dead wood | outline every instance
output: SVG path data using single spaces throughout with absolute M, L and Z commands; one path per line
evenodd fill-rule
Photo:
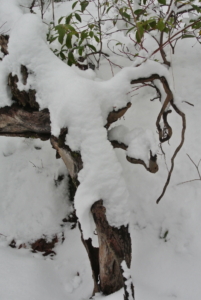
M 148 82 L 156 80 L 160 80 L 162 84 L 167 96 L 163 104 L 156 121 L 156 126 L 158 130 L 160 143 L 161 142 L 164 142 L 170 139 L 172 135 L 172 130 L 170 126 L 167 121 L 167 115 L 168 113 L 166 111 L 171 102 L 172 100 L 173 102 L 173 95 L 168 83 L 165 77 L 163 76 L 159 76 L 158 74 L 154 74 L 148 77 L 140 78 L 131 81 L 131 84 L 135 84 Z M 162 117 L 165 123 L 165 131 L 162 129 L 160 123 Z M 164 116 L 165 113 L 165 118 Z
M 58 153 L 64 162 L 74 183 L 76 187 L 78 187 L 79 183 L 77 180 L 77 178 L 79 171 L 83 168 L 83 164 L 80 153 L 72 151 L 68 146 L 64 145 L 59 145 L 59 138 L 57 138 L 53 136 L 51 136 L 50 140 L 53 147 Z
M 50 125 L 50 121 L 49 110 L 45 109 L 41 111 L 31 111 L 33 110 L 23 108 L 18 105 L 12 105 L 11 107 L 5 106 L 7 107 L 0 108 L 0 135 L 7 136 L 33 137 L 37 137 L 43 139 L 49 139 L 51 131 Z
M 7 35 L 0 35 L 0 49 L 3 54 L 6 55 L 8 54 L 8 49 L 7 51 L 8 45 L 9 36 Z
M 157 156 L 158 155 L 154 155 L 153 157 L 151 150 L 150 153 L 149 165 L 148 168 L 146 164 L 143 160 L 127 156 L 126 157 L 127 161 L 128 161 L 133 164 L 140 164 L 144 166 L 146 170 L 152 173 L 156 173 L 158 171 Z M 124 150 L 127 150 L 128 146 L 123 143 L 119 143 L 118 141 L 114 140 L 110 142 L 114 148 L 120 148 Z
M 129 103 L 127 103 L 126 107 L 124 107 L 116 111 L 114 108 L 113 111 L 110 112 L 107 118 L 107 124 L 105 126 L 106 129 L 108 129 L 112 123 L 116 122 L 116 121 L 122 117 L 131 106 L 131 105 L 130 101 Z
M 91 210 L 96 226 L 97 233 L 99 242 L 99 255 L 100 275 L 99 275 L 101 291 L 106 295 L 112 294 L 113 293 L 124 287 L 124 280 L 122 272 L 121 264 L 124 260 L 128 268 L 130 268 L 131 262 L 131 239 L 129 231 L 127 226 L 122 226 L 118 228 L 110 226 L 107 220 L 106 215 L 106 210 L 101 199 L 92 205 Z M 127 290 L 125 290 L 126 295 Z M 133 297 L 134 300 L 134 294 Z
M 140 164 L 144 166 L 146 170 L 150 172 L 151 173 L 156 173 L 158 171 L 157 156 L 157 155 L 152 156 L 151 152 L 150 154 L 149 164 L 148 168 L 147 166 L 143 160 L 134 158 L 127 156 L 126 157 L 127 160 L 131 163 L 136 164 Z
M 160 143 L 161 142 L 162 143 L 169 140 L 171 138 L 172 134 L 172 129 L 168 123 L 167 119 L 167 115 L 172 111 L 168 110 L 169 106 L 172 106 L 175 111 L 182 119 L 182 125 L 181 140 L 174 153 L 171 159 L 171 167 L 166 181 L 161 194 L 158 198 L 156 202 L 156 203 L 160 203 L 159 202 L 164 195 L 167 188 L 169 184 L 174 167 L 174 162 L 177 155 L 184 143 L 185 138 L 186 124 L 186 119 L 185 115 L 177 106 L 174 102 L 173 95 L 173 94 L 165 77 L 163 76 L 159 76 L 158 74 L 154 74 L 150 76 L 144 78 L 140 78 L 131 81 L 131 84 L 144 83 L 150 81 L 157 80 L 155 79 L 160 80 L 167 95 L 165 100 L 160 111 L 156 121 L 156 125 L 158 130 Z M 162 129 L 160 125 L 161 119 L 162 118 L 163 118 L 164 126 Z
M 36 95 L 36 91 L 33 89 L 29 89 L 28 92 L 24 90 L 19 90 L 17 84 L 19 80 L 17 76 L 18 75 L 15 75 L 9 74 L 8 81 L 8 85 L 10 86 L 13 97 L 11 98 L 15 101 L 20 105 L 21 105 L 24 107 L 29 107 L 36 110 L 39 110 L 39 104 L 37 103 L 35 95 Z M 26 67 L 25 66 L 21 66 L 22 83 L 25 85 L 26 85 L 28 76 L 28 72 Z

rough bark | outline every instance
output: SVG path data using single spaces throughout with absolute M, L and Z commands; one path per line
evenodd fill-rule
M 124 276 L 121 262 L 125 262 L 126 266 L 130 269 L 131 259 L 131 241 L 128 226 L 123 226 L 116 228 L 109 225 L 106 216 L 106 211 L 103 200 L 99 200 L 92 205 L 91 210 L 96 227 L 99 243 L 99 248 L 92 247 L 91 239 L 87 240 L 83 239 L 81 227 L 80 225 L 82 240 L 88 254 L 92 269 L 94 284 L 94 289 L 93 294 L 100 291 L 107 295 L 115 292 L 124 286 L 124 300 L 134 299 L 134 290 L 132 280 L 129 287 Z M 59 138 L 51 136 L 50 122 L 50 118 L 48 110 L 39 111 L 39 106 L 35 99 L 36 90 L 23 91 L 18 89 L 18 77 L 10 74 L 8 79 L 8 83 L 12 93 L 12 99 L 17 103 L 10 107 L 0 108 L 0 135 L 31 137 L 38 137 L 42 139 L 50 139 L 52 146 L 57 150 L 57 156 L 62 158 L 67 168 L 74 184 L 77 189 L 79 183 L 77 178 L 79 171 L 84 167 L 80 153 L 74 152 L 65 144 L 65 139 L 67 132 L 67 128 L 62 128 Z M 166 99 L 157 118 L 156 124 L 159 134 L 159 138 L 161 142 L 169 140 L 172 134 L 172 130 L 167 121 L 167 116 L 170 111 L 166 111 L 170 102 L 174 108 L 181 116 L 185 125 L 185 117 L 173 103 L 173 95 L 165 77 L 154 74 L 147 77 L 135 79 L 130 82 L 131 84 L 144 83 L 156 80 L 160 80 L 167 95 Z M 118 110 L 113 109 L 108 116 L 105 128 L 108 129 L 112 123 L 116 121 L 123 116 L 131 105 L 129 102 L 126 106 Z M 148 168 L 143 161 L 127 157 L 127 160 L 133 163 L 139 163 L 144 165 L 149 171 L 154 173 L 157 170 L 156 157 L 150 153 L 150 164 Z M 4 36 L 0 36 L 0 50 L 6 55 L 8 54 L 7 47 L 8 37 Z M 26 85 L 27 79 L 29 72 L 25 66 L 21 66 L 22 83 Z M 182 141 L 176 151 L 178 152 L 182 145 L 184 138 L 184 128 L 182 137 Z M 160 122 L 163 117 L 165 126 L 161 129 Z M 122 149 L 126 150 L 126 145 L 119 144 Z M 33 1 L 30 9 L 32 9 L 35 1 Z
M 107 120 L 107 125 L 106 123 L 105 128 L 107 128 L 108 129 L 112 123 L 116 122 L 116 121 L 122 117 L 131 106 L 131 105 L 130 101 L 126 106 L 118 110 L 114 110 L 109 113 Z
M 18 78 L 10 74 L 8 82 L 15 102 L 11 107 L 5 107 L 0 109 L 0 135 L 31 137 L 38 137 L 42 139 L 50 139 L 52 146 L 57 152 L 57 157 L 61 157 L 67 168 L 74 184 L 77 189 L 79 182 L 77 178 L 79 172 L 83 166 L 82 158 L 80 154 L 71 150 L 65 143 L 65 138 L 68 131 L 66 127 L 62 129 L 58 138 L 51 136 L 50 117 L 49 113 L 47 109 L 39 111 L 39 107 L 35 100 L 35 91 L 29 90 L 28 92 L 24 91 L 19 91 L 17 87 Z M 100 248 L 94 248 L 90 239 L 84 241 L 80 223 L 81 238 L 88 254 L 92 270 L 92 275 L 94 283 L 93 295 L 98 292 L 102 292 L 107 295 L 116 291 L 125 286 L 121 266 L 122 261 L 125 260 L 128 267 L 130 267 L 131 257 L 131 239 L 128 231 L 128 227 L 122 227 L 119 229 L 113 227 L 108 224 L 105 213 L 105 209 L 101 200 L 93 204 L 92 212 L 97 229 L 98 238 L 100 244 Z M 123 116 L 131 104 L 129 103 L 126 107 L 116 111 L 115 110 L 110 113 L 105 128 L 109 127 L 112 122 Z M 23 84 L 26 84 L 28 73 L 26 68 L 22 66 L 21 71 Z M 128 299 L 126 290 L 125 288 L 125 299 Z
M 18 104 L 23 106 L 24 107 L 29 107 L 36 110 L 39 110 L 39 105 L 36 101 L 36 96 L 35 98 L 36 92 L 36 91 L 32 89 L 29 89 L 28 92 L 24 90 L 19 90 L 17 84 L 19 80 L 17 76 L 18 75 L 14 75 L 10 74 L 8 80 L 8 85 L 10 86 L 13 97 L 13 101 L 14 99 Z M 28 76 L 28 71 L 26 67 L 25 66 L 21 66 L 22 83 L 25 85 L 26 85 Z
M 6 55 L 8 54 L 8 50 L 7 49 L 9 36 L 7 35 L 0 35 L 0 49 L 3 54 Z
M 9 136 L 32 137 L 37 137 L 45 140 L 50 138 L 51 130 L 50 125 L 50 121 L 49 110 L 45 109 L 41 111 L 34 111 L 30 109 L 25 109 L 17 105 L 12 105 L 11 107 L 5 106 L 7 107 L 0 108 L 0 135 Z
M 79 172 L 82 168 L 83 167 L 83 163 L 81 157 L 81 155 L 77 152 L 72 151 L 68 146 L 64 145 L 62 145 L 62 143 L 61 139 L 63 139 L 63 137 L 61 138 L 60 139 L 53 136 L 52 135 L 50 140 L 53 147 L 57 152 L 64 162 L 72 179 L 74 184 L 75 184 L 76 188 L 78 187 L 79 183 L 77 180 L 77 177 Z
M 124 279 L 123 277 L 121 264 L 124 260 L 128 268 L 130 268 L 131 262 L 131 239 L 129 231 L 127 226 L 122 226 L 118 228 L 110 226 L 107 220 L 106 215 L 106 210 L 101 199 L 93 204 L 91 211 L 96 225 L 96 229 L 98 237 L 99 245 L 100 282 L 101 291 L 106 295 L 116 292 L 124 286 L 126 299 L 127 288 L 124 284 Z M 133 284 L 132 287 L 133 290 Z M 133 296 L 134 299 L 134 293 Z
M 99 200 L 93 204 L 91 211 L 96 227 L 99 243 L 99 248 L 94 248 L 90 240 L 84 240 L 82 236 L 83 243 L 87 251 L 91 265 L 94 282 L 94 287 L 93 294 L 100 291 L 107 295 L 115 292 L 124 286 L 124 299 L 129 300 L 131 296 L 134 300 L 134 290 L 132 282 L 127 287 L 126 280 L 123 275 L 122 262 L 125 261 L 127 267 L 130 268 L 131 260 L 131 240 L 128 227 L 123 226 L 116 228 L 109 225 L 106 216 L 106 211 L 103 200 Z M 19 91 L 17 87 L 18 77 L 10 75 L 8 82 L 16 104 L 10 107 L 0 108 L 0 135 L 35 137 L 39 137 L 43 139 L 50 138 L 51 143 L 57 152 L 57 156 L 62 158 L 68 170 L 76 189 L 79 184 L 77 177 L 79 172 L 83 166 L 82 159 L 80 153 L 74 152 L 65 144 L 65 138 L 68 131 L 66 127 L 61 130 L 59 138 L 51 136 L 50 122 L 50 118 L 48 110 L 38 111 L 39 107 L 36 101 L 34 90 L 24 91 Z M 167 96 L 157 119 L 156 125 L 158 129 L 161 142 L 169 139 L 172 134 L 171 128 L 167 121 L 167 116 L 169 112 L 165 110 L 173 98 L 172 93 L 165 78 L 155 74 L 147 78 L 141 78 L 131 81 L 131 84 L 141 83 L 158 79 L 162 83 Z M 116 111 L 114 110 L 109 113 L 105 127 L 107 130 L 110 125 L 125 114 L 131 105 L 129 102 L 127 106 Z M 139 163 L 144 165 L 149 171 L 154 173 L 157 169 L 156 158 L 150 152 L 150 164 L 147 168 L 143 161 L 127 157 L 127 160 L 133 163 Z M 26 84 L 28 73 L 27 68 L 22 66 L 21 70 L 22 76 L 22 83 Z M 165 131 L 160 126 L 160 121 L 162 117 L 165 124 Z M 116 145 L 126 151 L 126 146 L 122 144 Z M 80 225 L 81 235 L 83 234 Z
M 81 239 L 84 246 L 87 252 L 89 259 L 92 271 L 92 275 L 94 283 L 94 287 L 93 290 L 92 295 L 95 295 L 95 293 L 101 292 L 101 288 L 99 282 L 100 267 L 99 254 L 99 248 L 97 248 L 93 247 L 91 239 L 85 240 L 84 240 L 80 224 L 79 225 L 81 233 Z
M 103 294 L 108 295 L 115 292 L 124 287 L 125 291 L 125 300 L 129 299 L 127 291 L 127 287 L 124 283 L 125 281 L 123 277 L 121 265 L 122 261 L 125 260 L 128 267 L 130 267 L 131 261 L 131 240 L 128 227 L 122 226 L 120 229 L 110 226 L 106 218 L 106 210 L 101 199 L 100 201 L 95 202 L 91 209 L 96 227 L 99 243 L 99 248 L 93 247 L 91 240 L 92 239 L 84 240 L 80 223 L 79 226 L 81 233 L 81 238 L 88 255 L 90 262 L 92 271 L 92 275 L 94 282 L 93 295 L 98 292 L 103 292 Z M 68 169 L 71 177 L 76 187 L 78 187 L 79 183 L 77 179 L 78 172 L 82 169 L 83 165 L 80 155 L 70 150 L 70 148 L 60 142 L 59 146 L 59 139 L 51 136 L 51 142 L 54 147 L 62 158 Z M 133 284 L 131 288 L 133 289 Z

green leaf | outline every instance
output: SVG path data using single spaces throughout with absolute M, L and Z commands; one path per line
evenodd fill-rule
M 192 26 L 193 29 L 200 29 L 201 25 L 201 22 L 199 22 L 193 25 Z
M 87 1 L 82 1 L 84 2 L 80 2 L 81 10 L 83 13 L 84 11 L 89 4 L 89 2 Z
M 92 39 L 94 35 L 94 33 L 95 32 L 91 31 L 90 30 L 89 35 Z
M 98 36 L 94 35 L 94 38 L 98 44 L 100 41 L 100 40 Z
M 130 15 L 125 12 L 123 7 L 119 9 L 119 11 L 120 15 L 128 20 L 130 20 Z
M 158 3 L 165 5 L 166 5 L 166 0 L 158 0 Z
M 148 24 L 150 25 L 152 29 L 156 29 L 156 21 L 154 20 Z
M 67 30 L 65 31 L 68 31 L 76 32 L 76 29 L 71 25 L 70 24 L 66 24 L 65 26 L 64 24 L 64 28 Z
M 58 20 L 58 24 L 60 24 L 60 23 L 64 17 L 60 17 Z
M 121 15 L 125 18 L 129 20 L 130 22 L 130 15 L 125 12 L 124 11 Z
M 201 7 L 200 7 L 196 5 L 191 4 L 192 8 L 194 8 L 197 12 L 201 12 Z
M 49 43 L 51 43 L 56 40 L 58 36 L 54 36 L 56 37 L 52 37 L 49 39 Z
M 82 41 L 86 39 L 88 36 L 88 32 L 84 31 L 83 32 L 82 30 L 81 35 L 80 37 Z
M 136 35 L 136 39 L 138 43 L 140 43 L 142 38 L 144 34 L 144 28 L 140 25 L 138 25 L 137 28 Z
M 142 9 L 138 9 L 134 11 L 134 14 L 139 15 L 146 13 L 144 12 L 146 11 Z
M 69 52 L 68 57 L 68 65 L 70 65 L 71 67 L 71 65 L 76 63 L 76 61 L 72 52 Z
M 75 18 L 80 22 L 82 22 L 82 20 L 79 14 L 75 13 Z
M 59 25 L 54 28 L 58 31 L 58 36 L 59 34 L 58 39 L 58 40 L 60 44 L 63 44 L 63 40 L 66 32 L 64 26 L 63 25 Z
M 196 36 L 192 35 L 184 35 L 183 34 L 182 39 L 187 38 L 194 38 Z
M 93 24 L 88 24 L 88 27 L 91 29 L 93 29 L 95 25 Z
M 72 35 L 70 32 L 68 35 L 67 33 L 66 41 L 66 45 L 68 49 L 72 49 Z
M 72 18 L 72 14 L 71 14 L 67 17 L 66 18 L 65 24 L 68 25 L 70 22 Z
M 72 8 L 73 9 L 74 9 L 78 2 L 79 1 L 77 1 L 73 3 Z
M 126 33 L 127 34 L 131 31 L 137 27 L 134 26 L 129 29 L 128 30 Z
M 65 60 L 66 58 L 66 56 L 62 53 L 64 52 L 60 52 L 59 54 L 62 60 Z
M 93 50 L 95 53 L 97 51 L 95 47 L 93 45 L 89 44 L 86 45 Z
M 163 19 L 160 19 L 157 25 L 157 28 L 161 31 L 163 31 L 165 28 L 166 27 L 163 21 Z
M 81 57 L 84 49 L 84 47 L 81 47 L 78 49 L 78 53 Z
M 107 10 L 106 13 L 108 13 L 113 6 L 114 5 L 110 6 Z

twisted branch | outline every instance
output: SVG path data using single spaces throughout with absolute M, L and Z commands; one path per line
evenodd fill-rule
M 184 113 L 178 108 L 174 102 L 173 98 L 173 94 L 165 77 L 163 76 L 159 76 L 158 74 L 154 74 L 152 75 L 144 78 L 140 78 L 136 80 L 131 80 L 131 84 L 143 83 L 148 81 L 152 81 L 157 79 L 160 80 L 167 95 L 156 121 L 156 126 L 158 130 L 160 143 L 161 142 L 162 143 L 169 140 L 171 138 L 172 134 L 172 129 L 168 123 L 167 119 L 167 115 L 172 111 L 166 109 L 171 105 L 175 111 L 182 119 L 182 125 L 181 140 L 173 155 L 171 159 L 171 167 L 165 184 L 161 194 L 158 198 L 156 202 L 158 204 L 161 199 L 164 195 L 167 188 L 169 184 L 174 167 L 174 162 L 177 155 L 184 143 L 185 138 L 186 122 L 186 118 Z M 163 119 L 164 125 L 165 125 L 163 129 L 161 128 L 160 123 L 162 117 Z

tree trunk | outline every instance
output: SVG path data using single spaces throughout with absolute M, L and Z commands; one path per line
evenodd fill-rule
M 99 249 L 92 246 L 91 239 L 85 240 L 84 241 L 82 232 L 80 223 L 79 226 L 81 233 L 81 238 L 88 254 L 92 270 L 92 275 L 94 282 L 93 295 L 98 292 L 102 292 L 103 294 L 108 295 L 113 293 L 124 287 L 124 299 L 129 300 L 134 299 L 134 290 L 132 280 L 128 281 L 123 275 L 123 271 L 122 262 L 125 261 L 127 268 L 130 268 L 131 262 L 131 255 L 132 251 L 131 246 L 131 239 L 128 227 L 122 226 L 118 228 L 110 226 L 106 217 L 106 210 L 101 199 L 92 205 L 91 210 L 96 226 L 99 244 Z M 51 142 L 54 147 L 62 158 L 68 169 L 73 183 L 76 187 L 80 184 L 77 180 L 78 172 L 82 169 L 83 165 L 80 156 L 73 153 L 68 147 L 64 145 L 60 148 L 59 143 L 59 139 L 52 137 Z
M 99 248 L 93 247 L 91 239 L 84 240 L 80 223 L 81 238 L 88 254 L 92 270 L 92 275 L 94 282 L 93 295 L 98 292 L 108 295 L 113 293 L 124 287 L 124 300 L 130 300 L 134 299 L 134 291 L 131 278 L 124 278 L 124 272 L 123 263 L 129 270 L 131 262 L 131 240 L 128 227 L 123 226 L 116 228 L 109 225 L 106 216 L 106 210 L 103 201 L 99 200 L 92 205 L 91 210 L 96 226 L 99 244 Z M 9 136 L 37 137 L 43 140 L 50 139 L 52 146 L 57 152 L 57 157 L 61 157 L 65 164 L 72 179 L 73 183 L 76 189 L 79 184 L 77 177 L 79 172 L 83 167 L 82 159 L 80 154 L 72 151 L 65 143 L 65 139 L 67 132 L 67 128 L 62 128 L 59 138 L 51 136 L 50 119 L 49 111 L 46 109 L 39 112 L 35 97 L 35 91 L 19 91 L 17 86 L 18 78 L 9 74 L 9 83 L 13 95 L 13 99 L 16 103 L 10 107 L 5 107 L 0 109 L 0 135 Z M 113 122 L 125 113 L 131 104 L 129 104 L 124 108 L 110 113 L 107 120 L 106 129 Z M 25 67 L 22 67 L 21 70 L 25 83 L 28 75 Z
M 130 287 L 127 286 L 126 281 L 127 278 L 124 278 L 123 273 L 123 269 L 122 262 L 125 261 L 127 268 L 130 268 L 131 262 L 131 239 L 130 234 L 128 230 L 128 226 L 122 226 L 118 228 L 110 226 L 107 220 L 106 215 L 106 210 L 103 205 L 103 201 L 99 200 L 93 204 L 91 210 L 96 225 L 96 229 L 98 237 L 99 245 L 99 260 L 100 272 L 99 276 L 100 280 L 100 288 L 104 295 L 108 295 L 113 293 L 124 287 L 124 299 L 127 300 L 134 299 L 134 290 L 132 282 L 130 283 Z M 130 296 L 128 289 L 132 291 Z

